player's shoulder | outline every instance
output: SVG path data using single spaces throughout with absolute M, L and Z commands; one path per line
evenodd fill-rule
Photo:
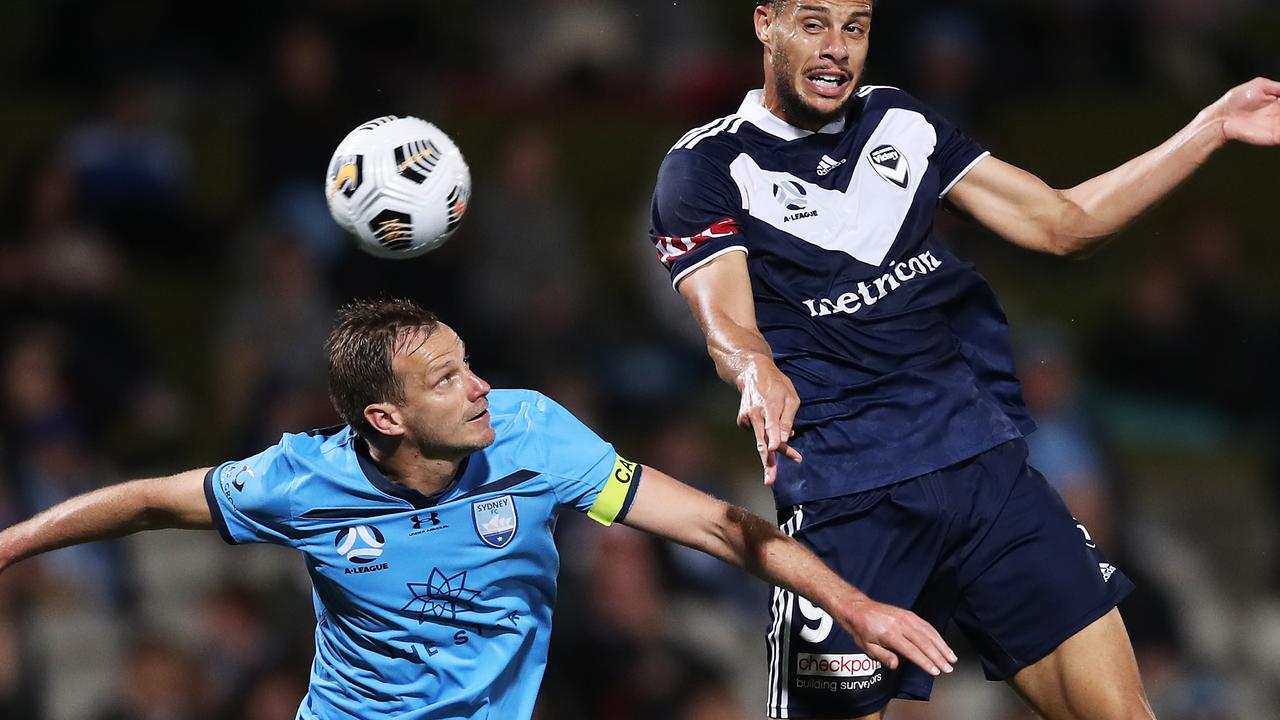
M 492 389 L 488 396 L 489 408 L 496 430 L 500 431 L 509 425 L 513 431 L 524 431 L 545 428 L 550 424 L 562 422 L 574 416 L 558 403 L 542 393 L 531 389 Z
M 595 454 L 605 444 L 595 433 L 570 411 L 551 398 L 535 390 L 521 389 L 492 390 L 489 395 L 489 406 L 496 437 L 495 443 L 489 450 L 493 457 L 522 467 L 555 474 L 564 474 L 566 466 L 572 466 L 576 461 L 571 458 L 578 454 Z
M 896 86 L 882 85 L 862 85 L 855 92 L 856 97 L 862 100 L 865 110 L 880 107 L 894 107 L 906 109 L 920 109 L 926 107 L 923 103 L 908 92 Z
M 664 159 L 663 166 L 678 165 L 682 167 L 695 167 L 706 168 L 714 166 L 727 165 L 741 152 L 744 145 L 744 138 L 741 131 L 748 122 L 747 118 L 739 112 L 724 116 L 707 123 L 688 130 L 672 145 Z
M 331 474 L 339 468 L 344 468 L 353 464 L 355 432 L 349 425 L 342 424 L 299 432 L 284 433 L 276 444 L 265 450 L 260 457 L 267 460 L 274 475 L 283 477 L 322 474 Z

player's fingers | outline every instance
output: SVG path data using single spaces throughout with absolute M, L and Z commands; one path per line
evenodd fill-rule
M 777 451 L 784 438 L 781 431 L 780 421 L 781 408 L 775 403 L 768 403 L 763 413 L 765 428 L 766 442 L 770 451 Z
M 894 649 L 909 661 L 926 671 L 931 675 L 936 676 L 941 675 L 941 670 L 938 664 L 931 660 L 925 650 L 917 645 L 912 639 L 905 635 L 901 635 L 893 644 Z
M 799 463 L 803 462 L 803 458 L 802 454 L 788 443 L 784 442 L 780 446 L 779 450 L 785 457 L 794 462 Z
M 931 624 L 916 616 L 914 621 L 922 636 L 927 643 L 938 651 L 943 661 L 949 663 L 956 663 L 958 658 L 954 651 L 949 646 L 938 632 Z
M 931 666 L 947 673 L 953 672 L 954 668 L 946 658 L 943 652 L 928 634 L 917 631 L 909 639 L 916 648 L 921 651 Z
M 780 420 L 781 429 L 784 440 L 790 438 L 794 433 L 794 418 L 800 406 L 800 402 L 798 396 L 793 392 L 788 393 L 784 401 L 782 413 Z
M 886 648 L 876 643 L 866 643 L 866 650 L 867 654 L 887 667 L 891 670 L 896 670 L 898 666 L 898 660 L 897 656 Z
M 765 447 L 765 456 L 763 457 L 764 477 L 765 486 L 771 486 L 776 479 L 777 467 L 777 453 Z

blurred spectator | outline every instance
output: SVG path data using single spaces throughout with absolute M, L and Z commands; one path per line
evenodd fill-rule
M 361 116 L 360 104 L 352 96 L 340 93 L 337 83 L 338 58 L 333 39 L 323 26 L 310 20 L 297 20 L 286 26 L 275 39 L 274 56 L 250 130 L 251 176 L 260 211 L 268 211 L 278 224 L 290 228 L 301 250 L 315 267 L 322 271 L 335 261 L 345 242 L 344 234 L 331 219 L 326 206 L 322 183 L 329 159 L 341 139 L 358 124 L 371 118 Z
M 1023 334 L 1017 348 L 1021 359 L 1017 363 L 1028 408 L 1039 428 L 1027 438 L 1030 464 L 1041 472 L 1060 494 L 1073 514 L 1089 531 L 1102 548 L 1113 548 L 1112 517 L 1113 498 L 1108 487 L 1103 455 L 1096 445 L 1095 430 L 1088 421 L 1081 404 L 1083 392 L 1068 340 L 1060 330 L 1045 327 Z
M 195 230 L 186 199 L 187 179 L 186 149 L 170 118 L 163 116 L 157 87 L 131 77 L 111 89 L 100 116 L 70 130 L 61 153 L 70 165 L 84 211 L 108 229 L 116 241 L 145 252 L 151 256 L 173 260 L 192 257 L 192 248 L 173 240 L 188 236 Z
M 317 271 L 314 258 L 306 254 L 296 236 L 280 226 L 263 233 L 250 233 L 240 255 L 240 285 L 230 296 L 216 352 L 219 373 L 218 416 L 235 441 L 235 453 L 248 453 L 276 441 L 281 433 L 332 424 L 334 418 L 327 396 L 325 359 L 322 351 L 337 307 Z
M 161 640 L 149 639 L 137 642 L 129 651 L 120 669 L 117 697 L 110 707 L 97 716 L 97 720 L 205 720 L 210 717 L 203 696 L 202 679 L 197 665 L 181 650 Z
M 292 718 L 305 691 L 305 681 L 298 687 L 285 672 L 278 676 L 268 671 L 278 666 L 284 655 L 280 638 L 274 635 L 268 625 L 266 607 L 252 588 L 230 583 L 215 588 L 205 597 L 199 616 L 204 625 L 200 660 L 208 672 L 210 705 L 217 710 L 214 715 L 221 718 L 276 717 Z M 281 695 L 287 696 L 288 714 L 282 716 L 278 711 Z
M 581 214 L 564 188 L 560 171 L 560 154 L 547 129 L 527 127 L 514 130 L 500 154 L 502 164 L 495 182 L 480 184 L 469 220 L 471 231 L 466 248 L 467 311 L 484 338 L 478 344 L 501 357 L 520 357 L 521 370 L 537 377 L 581 356 L 576 350 L 589 347 L 587 311 L 591 304 L 588 268 L 590 249 L 581 230 Z

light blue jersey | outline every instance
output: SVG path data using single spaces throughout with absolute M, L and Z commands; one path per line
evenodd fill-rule
M 303 719 L 373 718 L 518 720 L 531 717 L 547 659 L 559 559 L 552 535 L 561 507 L 574 507 L 606 525 L 625 517 L 639 479 L 639 467 L 619 457 L 614 449 L 562 407 L 536 391 L 495 389 L 488 396 L 496 442 L 468 458 L 450 489 L 431 498 L 387 480 L 371 461 L 366 447 L 349 426 L 282 437 L 280 443 L 245 461 L 223 463 L 209 472 L 204 485 L 216 525 L 228 543 L 267 542 L 291 546 L 303 552 L 314 587 L 316 653 L 309 690 L 297 716 Z

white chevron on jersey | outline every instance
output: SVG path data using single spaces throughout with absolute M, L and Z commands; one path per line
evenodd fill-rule
M 843 191 L 826 189 L 786 172 L 763 170 L 748 154 L 742 153 L 730 164 L 730 173 L 739 188 L 744 208 L 753 217 L 811 244 L 828 250 L 842 252 L 862 262 L 875 266 L 881 265 L 896 239 L 913 204 L 937 141 L 936 130 L 920 113 L 895 107 L 888 111 L 868 140 L 854 170 L 848 187 Z M 869 157 L 873 150 L 890 144 L 902 155 L 911 171 L 906 173 L 906 188 L 886 180 Z M 795 193 L 785 191 L 797 186 L 802 190 L 803 204 L 795 202 Z

